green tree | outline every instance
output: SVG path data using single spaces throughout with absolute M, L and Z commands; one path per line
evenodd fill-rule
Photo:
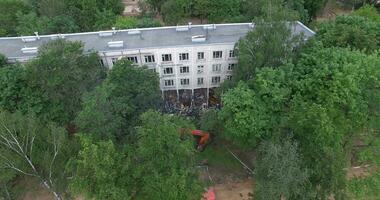
M 367 55 L 361 52 L 337 48 L 324 48 L 321 43 L 314 43 L 306 50 L 296 65 L 290 64 L 273 69 L 265 68 L 260 70 L 246 83 L 241 82 L 238 86 L 224 94 L 222 99 L 224 106 L 219 116 L 223 120 L 226 136 L 234 141 L 254 147 L 262 139 L 274 141 L 290 133 L 294 134 L 294 138 L 299 144 L 303 165 L 310 170 L 310 180 L 313 190 L 317 193 L 318 197 L 323 199 L 334 193 L 336 199 L 345 199 L 346 180 L 343 168 L 347 167 L 347 155 L 352 153 L 352 143 L 360 134 L 363 130 L 378 130 L 379 114 L 378 110 L 380 101 L 379 88 L 380 81 L 379 57 L 378 53 Z
M 365 18 L 371 21 L 378 22 L 380 22 L 380 15 L 376 8 L 374 6 L 366 5 L 360 8 L 361 9 L 356 10 L 351 14 L 355 16 L 360 16 Z
M 308 11 L 309 15 L 313 18 L 315 18 L 316 17 L 318 12 L 322 9 L 323 9 L 327 2 L 327 0 L 304 0 L 304 6 Z
M 131 199 L 134 181 L 131 176 L 133 172 L 130 168 L 130 163 L 128 160 L 130 155 L 123 149 L 116 148 L 112 141 L 103 141 L 95 142 L 88 136 L 84 135 L 80 135 L 81 149 L 77 157 L 72 160 L 70 170 L 73 171 L 73 175 L 74 179 L 70 182 L 70 191 L 71 191 L 77 194 L 85 194 L 90 199 L 94 198 L 97 199 L 124 200 Z
M 261 200 L 296 199 L 311 199 L 307 191 L 309 184 L 307 170 L 302 168 L 302 160 L 299 155 L 297 143 L 293 142 L 289 138 L 279 144 L 268 141 L 264 141 L 259 147 L 257 151 L 257 165 L 255 169 L 256 186 L 255 199 Z
M 304 55 L 295 68 L 296 77 L 292 83 L 297 90 L 291 101 L 290 127 L 294 132 L 295 138 L 299 141 L 301 150 L 306 164 L 311 171 L 310 181 L 314 184 L 319 185 L 319 194 L 323 199 L 334 192 L 336 199 L 344 199 L 346 179 L 342 168 L 346 167 L 347 161 L 346 155 L 352 152 L 351 144 L 364 128 L 369 126 L 371 121 L 378 118 L 377 111 L 373 112 L 372 108 L 379 108 L 379 97 L 375 98 L 372 93 L 379 94 L 380 69 L 378 68 L 380 60 L 377 54 L 371 55 L 366 55 L 360 52 L 355 52 L 345 49 L 324 48 L 320 45 L 316 45 Z
M 19 113 L 11 114 L 4 112 L 0 112 L 0 169 L 5 170 L 5 174 L 10 171 L 20 176 L 27 176 L 37 178 L 48 191 L 52 192 L 57 200 L 61 199 L 61 193 L 65 191 L 67 180 L 67 175 L 64 169 L 66 163 L 72 152 L 73 146 L 68 142 L 66 133 L 64 129 L 57 127 L 53 124 L 42 123 L 33 116 L 23 116 Z
M 115 23 L 116 17 L 112 11 L 110 10 L 105 10 L 101 11 L 98 11 L 95 17 L 96 17 L 95 23 L 93 26 L 92 30 L 107 30 L 111 29 L 113 24 Z
M 7 57 L 1 54 L 0 55 L 0 68 L 5 67 L 7 63 Z
M 207 18 L 209 22 L 216 23 L 220 22 L 227 21 L 231 18 L 239 15 L 240 4 L 240 0 L 226 0 L 222 1 L 214 0 L 208 0 L 208 13 Z
M 380 43 L 380 21 L 372 21 L 366 18 L 359 16 L 339 16 L 333 21 L 322 23 L 318 30 L 317 39 L 323 42 L 326 47 L 348 47 L 356 49 L 363 50 L 367 52 L 372 52 L 379 49 Z
M 65 14 L 65 9 L 67 8 L 64 0 L 39 0 L 36 2 L 38 5 L 38 13 L 40 16 L 53 17 L 54 17 Z
M 276 69 L 264 68 L 258 71 L 257 75 L 247 83 L 241 81 L 236 88 L 230 90 L 222 96 L 223 107 L 218 117 L 223 121 L 225 130 L 225 135 L 230 139 L 240 144 L 253 147 L 257 145 L 262 139 L 274 139 L 282 136 L 281 134 L 285 131 L 288 117 L 287 113 L 288 102 L 291 97 L 292 89 L 288 82 L 293 81 L 291 73 L 291 65 Z
M 236 83 L 241 80 L 246 81 L 252 78 L 258 69 L 265 67 L 269 67 L 276 68 L 289 61 L 294 57 L 298 47 L 303 43 L 302 35 L 293 35 L 287 24 L 281 22 L 259 21 L 255 24 L 254 30 L 250 32 L 243 38 L 238 41 L 236 48 L 239 61 L 238 66 L 233 73 L 233 82 Z
M 161 13 L 163 17 L 164 22 L 169 25 L 174 25 L 182 23 L 184 23 L 185 18 L 189 15 L 188 14 L 186 11 L 187 5 L 187 0 L 167 0 L 161 7 Z
M 16 34 L 16 29 L 17 23 L 15 23 L 15 20 L 17 16 L 17 14 L 22 14 L 20 15 L 27 13 L 29 9 L 27 5 L 21 0 L 1 0 L 0 3 L 0 36 L 12 36 Z
M 96 142 L 87 135 L 80 135 L 82 147 L 78 155 L 73 161 L 70 168 L 73 173 L 74 178 L 70 185 L 71 190 L 76 193 L 84 193 L 90 198 L 102 199 L 107 198 L 116 200 L 129 199 L 133 197 L 139 199 L 199 199 L 201 194 L 201 188 L 197 178 L 194 159 L 195 149 L 192 147 L 191 138 L 187 137 L 181 138 L 177 129 L 184 128 L 195 128 L 190 123 L 180 118 L 164 115 L 154 111 L 149 111 L 141 115 L 138 125 L 133 131 L 137 133 L 137 141 L 130 141 L 123 147 L 116 147 L 112 141 L 102 141 Z
M 136 66 L 129 61 L 123 59 L 114 65 L 103 84 L 90 93 L 85 97 L 82 110 L 77 117 L 76 122 L 82 132 L 94 134 L 95 137 L 117 139 L 121 139 L 128 135 L 129 131 L 135 124 L 137 116 L 149 109 L 158 107 L 161 100 L 161 93 L 159 87 L 159 79 L 156 73 L 146 68 Z
M 124 6 L 123 1 L 119 0 L 95 0 L 97 1 L 99 10 L 101 10 L 103 9 L 112 11 L 115 15 L 121 15 L 124 10 Z
M 98 56 L 95 52 L 85 55 L 83 52 L 83 45 L 78 42 L 73 42 L 61 40 L 55 40 L 44 45 L 39 48 L 39 52 L 37 58 L 27 64 L 27 80 L 28 90 L 26 94 L 27 107 L 33 112 L 44 119 L 53 121 L 62 125 L 69 125 L 81 109 L 81 97 L 83 93 L 90 91 L 98 84 L 102 81 L 105 75 L 105 69 L 100 65 Z M 32 98 L 34 96 L 37 98 Z
M 161 6 L 168 0 L 146 0 L 146 1 L 154 11 L 159 12 L 161 12 Z
M 286 21 L 284 20 L 292 21 L 298 19 L 300 14 L 295 11 L 294 8 L 300 9 L 296 6 L 299 4 L 297 0 L 257 0 L 253 1 L 247 1 L 242 4 L 242 12 L 250 21 L 254 20 L 255 21 L 260 21 L 257 19 L 264 19 L 268 21 Z
M 137 129 L 138 140 L 136 144 L 136 151 L 134 154 L 136 157 L 135 175 L 137 178 L 140 199 L 156 199 L 160 200 L 166 199 L 170 200 L 183 199 L 200 199 L 202 189 L 198 181 L 196 173 L 194 156 L 195 152 L 190 139 L 182 140 L 179 138 L 178 128 L 184 128 L 184 122 L 177 118 L 159 114 L 159 112 L 149 111 L 141 115 L 141 122 Z
M 26 71 L 24 67 L 20 65 L 13 66 L 9 66 L 0 68 L 0 110 L 6 110 L 11 112 L 15 112 L 17 110 L 21 110 L 22 106 L 25 102 L 24 93 L 24 89 L 27 88 L 26 79 Z

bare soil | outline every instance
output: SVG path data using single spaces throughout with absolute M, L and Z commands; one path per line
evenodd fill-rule
M 247 180 L 243 182 L 236 183 L 218 184 L 214 186 L 215 191 L 217 200 L 252 200 L 253 198 L 253 185 L 252 180 Z

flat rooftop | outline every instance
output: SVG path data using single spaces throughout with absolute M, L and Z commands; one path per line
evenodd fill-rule
M 217 24 L 195 25 L 174 26 L 166 27 L 148 28 L 121 30 L 116 30 L 93 32 L 63 34 L 43 35 L 36 36 L 6 37 L 0 38 L 0 53 L 11 59 L 20 58 L 32 57 L 36 55 L 36 49 L 43 44 L 58 38 L 63 38 L 70 41 L 79 41 L 83 42 L 85 51 L 90 51 L 94 50 L 100 52 L 127 50 L 131 50 L 153 48 L 158 48 L 202 45 L 235 43 L 255 27 L 252 23 L 234 23 L 232 24 Z M 307 38 L 313 36 L 315 33 L 300 22 L 294 22 L 292 28 L 293 33 L 298 34 L 303 33 Z M 109 42 L 114 43 L 113 47 Z

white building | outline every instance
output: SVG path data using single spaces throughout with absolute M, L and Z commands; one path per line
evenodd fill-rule
M 193 99 L 199 99 L 198 104 L 208 103 L 211 88 L 218 87 L 223 80 L 231 78 L 233 68 L 236 66 L 237 60 L 233 50 L 236 42 L 255 27 L 252 23 L 221 24 L 201 25 L 193 25 L 189 24 L 190 25 L 182 26 L 136 29 L 130 30 L 117 30 L 82 33 L 48 35 L 40 36 L 36 33 L 36 36 L 0 38 L 0 53 L 6 55 L 10 62 L 24 62 L 36 56 L 39 46 L 51 40 L 58 38 L 62 38 L 72 41 L 83 41 L 86 52 L 96 50 L 101 58 L 101 63 L 110 69 L 116 61 L 123 56 L 139 65 L 147 65 L 150 69 L 154 70 L 159 74 L 160 80 L 160 87 L 163 92 L 164 98 L 173 100 L 190 101 Z M 304 34 L 306 38 L 313 36 L 315 33 L 300 22 L 291 23 L 292 30 L 294 34 Z

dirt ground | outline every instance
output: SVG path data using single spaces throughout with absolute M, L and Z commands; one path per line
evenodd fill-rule
M 253 195 L 252 190 L 253 192 L 253 187 L 252 180 L 246 180 L 245 182 L 235 183 L 222 184 L 218 184 L 214 186 L 215 191 L 217 200 L 251 200 L 253 199 Z

